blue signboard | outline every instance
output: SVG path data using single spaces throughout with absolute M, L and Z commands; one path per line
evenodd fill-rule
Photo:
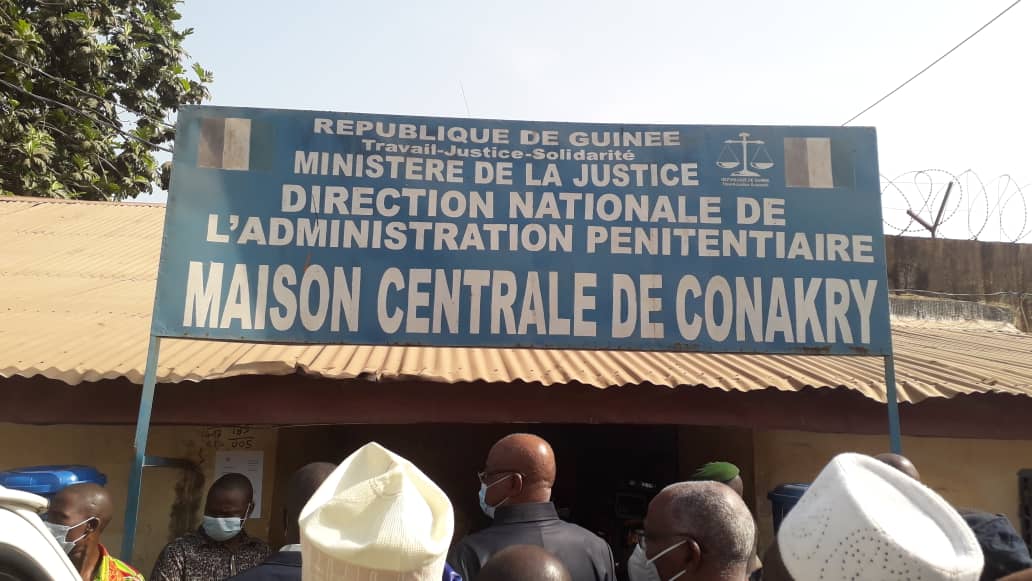
M 875 134 L 873 128 L 632 125 L 531 122 L 190 106 L 180 110 L 153 325 L 155 336 L 284 343 L 363 344 L 887 355 L 891 349 Z

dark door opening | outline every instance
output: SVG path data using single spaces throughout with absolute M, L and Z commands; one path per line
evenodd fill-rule
M 456 511 L 456 538 L 489 525 L 489 519 L 481 514 L 477 497 L 479 486 L 476 476 L 492 444 L 507 433 L 532 432 L 549 441 L 556 453 L 558 472 L 553 499 L 563 518 L 597 533 L 611 544 L 617 564 L 624 562 L 630 551 L 628 534 L 639 527 L 649 500 L 662 487 L 678 479 L 678 435 L 676 426 L 556 424 L 410 424 L 406 425 L 360 425 L 281 428 L 278 448 L 273 510 L 282 511 L 282 493 L 290 474 L 305 463 L 316 461 L 339 462 L 366 442 L 375 441 L 415 463 L 448 494 Z M 277 533 L 273 531 L 271 542 L 278 543 Z

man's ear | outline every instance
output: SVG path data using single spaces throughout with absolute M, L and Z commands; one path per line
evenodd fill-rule
M 702 564 L 702 559 L 701 557 L 702 551 L 700 546 L 695 539 L 689 538 L 685 545 L 686 549 L 685 553 L 686 557 L 685 566 L 685 570 L 690 572 L 698 570 Z
M 524 489 L 524 478 L 522 474 L 518 473 L 514 473 L 512 478 L 511 487 L 510 489 L 513 491 L 513 495 L 521 494 Z

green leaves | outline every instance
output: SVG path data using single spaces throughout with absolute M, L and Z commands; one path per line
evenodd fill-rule
M 14 22 L 13 31 L 17 36 L 24 38 L 32 36 L 34 31 L 31 23 L 24 19 L 20 19 Z
M 0 0 L 0 76 L 1 80 L 36 96 L 0 84 L 0 194 L 111 199 L 134 197 L 153 188 L 163 172 L 154 156 L 159 147 L 170 148 L 175 129 L 164 121 L 183 103 L 200 103 L 207 98 L 212 75 L 197 63 L 188 64 L 181 42 L 192 30 L 176 30 L 177 0 L 65 0 L 50 2 L 23 0 Z M 70 111 L 52 103 L 59 102 L 77 111 Z
M 65 20 L 77 23 L 84 26 L 89 25 L 90 21 L 89 17 L 86 13 L 82 12 L 70 12 L 63 15 Z

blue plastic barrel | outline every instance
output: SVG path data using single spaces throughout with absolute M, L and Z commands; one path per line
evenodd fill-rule
M 783 484 L 776 487 L 768 493 L 768 498 L 772 504 L 773 526 L 776 534 L 784 518 L 790 511 L 809 488 L 809 484 L 801 483 L 791 483 L 789 484 Z
M 17 468 L 4 471 L 0 471 L 0 485 L 10 489 L 28 492 L 49 498 L 64 488 L 70 485 L 84 483 L 106 484 L 107 480 L 106 476 L 93 467 L 80 465 L 54 465 Z

